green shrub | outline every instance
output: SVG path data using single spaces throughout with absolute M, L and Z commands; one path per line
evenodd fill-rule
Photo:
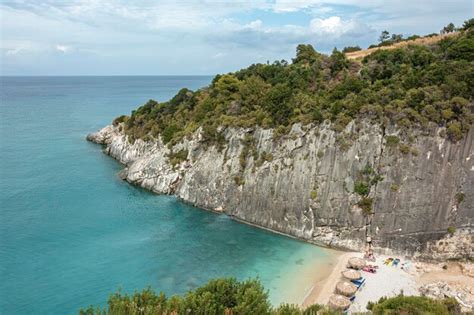
M 273 139 L 276 140 L 280 139 L 283 136 L 289 133 L 290 129 L 289 127 L 282 125 L 281 125 L 274 129 L 273 135 Z
M 393 135 L 389 135 L 385 137 L 387 146 L 394 147 L 395 147 L 399 144 L 400 140 L 399 137 Z
M 258 158 L 256 165 L 256 166 L 260 166 L 263 165 L 264 162 L 271 162 L 273 159 L 273 155 L 264 151 L 260 154 L 259 160 Z
M 460 204 L 464 201 L 465 197 L 465 194 L 461 192 L 457 192 L 455 196 L 457 204 L 459 205 Z
M 356 204 L 363 210 L 364 214 L 368 215 L 372 214 L 372 211 L 373 199 L 368 197 L 362 197 L 360 201 Z
M 459 122 L 451 122 L 448 124 L 447 133 L 448 136 L 451 140 L 456 141 L 461 140 L 463 136 L 461 125 Z
M 409 154 L 411 150 L 411 147 L 409 145 L 405 144 L 400 144 L 399 147 L 400 152 L 405 155 Z
M 272 315 L 342 315 L 342 312 L 332 310 L 328 308 L 318 304 L 314 304 L 310 306 L 303 310 L 297 305 L 292 304 L 288 304 L 284 303 L 286 304 L 282 304 L 271 312 Z M 251 313 L 254 314 L 256 313 Z
M 234 314 L 270 314 L 271 310 L 271 306 L 268 300 L 268 294 L 258 280 L 247 280 L 239 282 L 233 278 L 225 278 L 208 281 L 208 283 L 192 291 L 183 296 L 175 296 L 168 298 L 162 293 L 157 294 L 150 288 L 146 289 L 141 292 L 136 292 L 132 295 L 126 294 L 119 292 L 113 294 L 109 297 L 107 314 L 112 315 L 135 314 L 148 315 L 157 314 L 162 315 L 175 313 L 180 314 L 225 314 L 226 310 L 232 310 Z M 79 314 L 95 314 L 99 315 L 102 314 L 91 306 L 87 310 L 79 310 Z
M 303 311 L 302 315 L 317 315 L 323 313 L 324 306 L 318 304 L 314 304 L 308 307 Z
M 317 304 L 312 305 L 303 310 L 299 306 L 290 304 L 283 304 L 276 308 L 272 309 L 267 292 L 258 280 L 251 279 L 243 281 L 238 281 L 234 278 L 212 279 L 206 284 L 181 296 L 177 295 L 168 297 L 162 292 L 157 294 L 153 289 L 149 288 L 129 294 L 119 291 L 109 296 L 107 309 L 93 306 L 78 311 L 80 315 L 154 315 L 187 314 L 217 315 L 230 314 L 288 315 L 340 314 L 340 312 L 333 312 Z
M 316 200 L 317 196 L 318 195 L 316 190 L 312 190 L 310 194 L 310 196 L 312 200 Z
M 234 176 L 234 182 L 235 182 L 237 186 L 243 186 L 245 184 L 245 180 L 240 176 L 236 175 L 238 176 Z
M 177 126 L 173 124 L 171 124 L 165 128 L 162 134 L 162 139 L 165 144 L 171 141 L 175 135 L 179 130 Z
M 451 226 L 447 228 L 447 232 L 452 235 L 456 232 L 456 228 L 453 226 Z
M 391 188 L 391 191 L 396 192 L 399 190 L 399 186 L 396 184 L 392 184 L 390 188 Z
M 365 176 L 369 176 L 375 173 L 375 171 L 372 166 L 368 163 L 367 163 L 364 168 L 361 172 L 361 174 Z
M 168 155 L 169 162 L 173 167 L 173 168 L 177 165 L 187 160 L 188 154 L 188 150 L 186 149 L 182 149 L 177 152 L 175 152 L 171 151 Z
M 370 189 L 369 185 L 365 182 L 356 182 L 354 186 L 354 192 L 362 196 L 367 196 L 370 190 Z
M 358 51 L 359 51 L 362 49 L 358 46 L 346 46 L 348 47 L 344 47 L 342 51 L 344 53 L 348 53 Z
M 461 307 L 460 305 L 455 298 L 445 298 L 440 302 L 448 309 L 448 313 L 451 314 L 456 315 L 461 314 Z
M 281 304 L 278 308 L 273 311 L 272 314 L 279 315 L 300 315 L 303 313 L 302 312 L 298 305 L 292 304 L 288 304 L 284 303 L 286 304 Z
M 291 304 L 282 304 L 276 308 L 272 308 L 269 299 L 268 293 L 258 280 L 251 279 L 243 281 L 238 281 L 234 278 L 222 278 L 211 280 L 202 286 L 190 291 L 185 294 L 168 297 L 163 292 L 157 293 L 152 288 L 146 288 L 140 292 L 136 291 L 132 294 L 124 293 L 118 291 L 109 296 L 106 309 L 92 306 L 79 310 L 79 315 L 122 315 L 126 314 L 143 315 L 196 314 L 211 315 L 234 314 L 285 315 L 342 315 L 341 311 L 332 310 L 327 307 L 316 304 L 310 306 L 303 310 L 299 306 Z M 436 300 L 426 297 L 401 295 L 393 298 L 382 297 L 377 303 L 369 302 L 367 307 L 374 315 L 397 314 L 417 315 L 428 314 L 437 315 L 460 314 L 460 306 L 454 298 L 440 299 Z
M 244 171 L 246 167 L 249 154 L 253 155 L 254 159 L 254 162 L 257 158 L 257 154 L 258 155 L 255 143 L 255 139 L 252 135 L 248 134 L 247 133 L 241 141 L 243 145 L 239 158 L 239 162 L 241 167 L 241 171 Z
M 384 177 L 378 174 L 375 175 L 370 178 L 370 184 L 371 186 L 376 184 L 384 179 Z
M 443 300 L 436 300 L 420 296 L 401 296 L 403 295 L 391 298 L 381 298 L 378 302 L 367 305 L 367 308 L 371 310 L 374 315 L 396 314 L 419 315 L 427 314 L 438 315 L 450 315 L 447 305 L 454 309 L 452 299 L 445 304 Z
M 239 157 L 239 162 L 241 170 L 245 170 L 247 163 L 247 151 L 243 150 L 242 150 Z
M 125 122 L 127 121 L 129 117 L 126 115 L 122 115 L 118 117 L 113 120 L 113 124 L 114 126 L 118 126 L 120 123 Z

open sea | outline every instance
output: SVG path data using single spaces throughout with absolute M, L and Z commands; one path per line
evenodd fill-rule
M 128 184 L 116 176 L 122 165 L 101 152 L 102 147 L 85 141 L 86 134 L 105 126 L 120 114 L 127 114 L 151 98 L 161 101 L 169 99 L 182 87 L 194 89 L 210 84 L 211 76 L 131 76 L 127 77 L 1 77 L 0 103 L 0 314 L 76 314 L 80 308 L 91 304 L 104 306 L 109 295 L 118 289 L 129 293 L 150 286 L 169 295 L 183 293 L 217 277 L 234 276 L 239 279 L 258 277 L 269 291 L 272 303 L 300 302 L 309 289 L 319 263 L 327 262 L 331 255 L 327 250 L 236 222 L 224 215 L 218 215 L 189 206 L 170 196 L 159 196 Z

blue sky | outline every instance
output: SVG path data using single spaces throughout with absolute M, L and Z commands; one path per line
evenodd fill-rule
M 297 43 L 311 43 L 319 52 L 330 52 L 334 46 L 341 48 L 348 45 L 358 45 L 364 47 L 376 42 L 381 31 L 385 29 L 392 33 L 413 34 L 425 34 L 439 31 L 442 27 L 450 22 L 461 25 L 463 21 L 474 16 L 473 0 L 432 1 L 416 0 L 382 1 L 332 0 L 323 1 L 311 0 L 203 1 L 181 0 L 174 1 L 128 0 L 68 0 L 56 1 L 0 0 L 1 36 L 1 74 L 6 75 L 126 75 L 213 74 L 233 71 L 254 63 L 293 58 Z

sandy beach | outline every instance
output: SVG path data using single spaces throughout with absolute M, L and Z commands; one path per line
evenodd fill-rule
M 378 266 L 377 272 L 375 274 L 367 272 L 361 271 L 362 275 L 366 280 L 365 283 L 356 294 L 356 298 L 351 306 L 350 311 L 355 312 L 361 312 L 366 311 L 367 302 L 377 302 L 382 296 L 391 297 L 396 296 L 402 293 L 405 295 L 420 295 L 417 288 L 417 284 L 414 276 L 406 271 L 400 268 L 401 264 L 406 261 L 402 259 L 398 267 L 386 265 L 384 262 L 387 256 L 381 256 L 376 259 L 376 262 L 372 263 Z
M 466 310 L 473 310 L 474 292 L 474 269 L 472 263 L 460 263 L 434 264 L 411 261 L 400 256 L 377 256 L 376 261 L 369 264 L 378 266 L 376 274 L 363 271 L 361 271 L 362 277 L 366 279 L 365 284 L 357 291 L 355 299 L 348 312 L 363 312 L 367 311 L 366 307 L 368 302 L 376 302 L 382 297 L 392 297 L 400 294 L 409 295 L 421 295 L 419 288 L 426 285 L 435 286 L 440 283 L 447 284 L 451 293 Z M 341 273 L 347 269 L 347 262 L 350 257 L 362 257 L 362 253 L 346 252 L 341 252 L 326 278 L 315 280 L 312 291 L 304 298 L 303 308 L 313 304 L 327 304 L 330 296 L 334 293 L 336 284 L 343 279 Z M 389 257 L 397 257 L 401 260 L 398 266 L 387 265 L 383 262 Z M 403 263 L 409 263 L 407 268 L 401 268 Z
M 338 256 L 333 264 L 333 268 L 329 272 L 328 276 L 315 282 L 312 289 L 305 298 L 303 302 L 303 308 L 316 303 L 319 304 L 326 304 L 330 296 L 334 290 L 335 286 L 337 282 L 341 276 L 341 272 L 345 270 L 348 259 L 357 254 L 352 252 L 340 252 Z

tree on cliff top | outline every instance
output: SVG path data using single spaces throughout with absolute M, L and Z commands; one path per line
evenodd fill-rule
M 384 42 L 390 38 L 390 33 L 386 30 L 384 30 L 379 37 L 379 42 L 383 43 Z
M 307 45 L 301 44 L 297 46 L 296 51 L 296 57 L 292 60 L 294 64 L 302 63 L 305 64 L 311 64 L 317 60 L 319 55 L 313 47 L 313 46 L 309 44 Z
M 455 25 L 453 23 L 449 23 L 447 26 L 443 27 L 443 29 L 441 31 L 442 34 L 451 33 L 455 31 L 456 29 L 455 30 Z

